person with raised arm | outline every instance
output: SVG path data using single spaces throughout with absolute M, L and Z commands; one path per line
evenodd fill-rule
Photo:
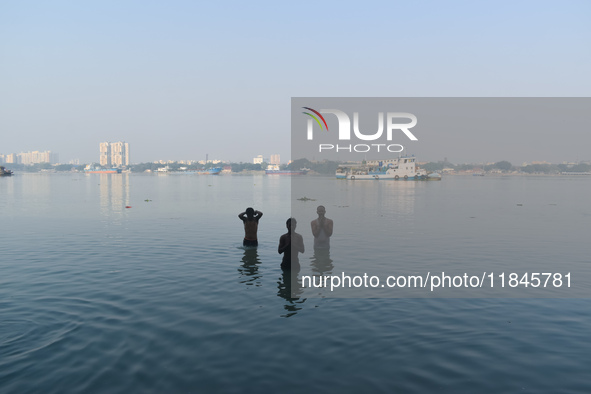
M 243 242 L 243 246 L 250 247 L 257 247 L 258 245 L 257 233 L 258 229 L 258 223 L 260 219 L 263 215 L 263 213 L 259 211 L 255 211 L 253 208 L 249 207 L 243 212 L 237 216 L 243 221 L 244 226 L 245 234 Z

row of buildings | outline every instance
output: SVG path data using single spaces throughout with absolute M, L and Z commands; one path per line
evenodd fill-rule
M 99 159 L 100 165 L 106 167 L 117 167 L 128 166 L 130 163 L 129 144 L 125 142 L 104 142 L 99 145 L 100 154 Z M 59 154 L 49 151 L 33 151 L 17 153 L 4 154 L 0 154 L 0 164 L 20 164 L 29 165 L 42 163 L 59 164 Z M 80 164 L 77 159 L 73 164 Z
M 253 164 L 257 164 L 268 163 L 274 165 L 279 165 L 280 163 L 280 155 L 278 154 L 274 154 L 269 157 L 271 158 L 264 158 L 263 155 L 258 155 L 257 157 L 253 158 Z
M 130 150 L 129 143 L 120 141 L 118 142 L 103 142 L 99 144 L 99 164 L 103 167 L 122 167 L 130 165 Z M 0 154 L 0 164 L 21 164 L 30 165 L 40 163 L 46 163 L 55 164 L 59 163 L 59 155 L 50 151 L 32 151 L 23 153 Z M 254 164 L 268 163 L 274 165 L 280 165 L 280 154 L 273 154 L 268 157 L 264 157 L 260 155 L 252 159 Z M 210 160 L 206 159 L 197 162 L 203 164 L 209 163 L 218 164 L 222 162 L 221 160 Z M 191 164 L 194 162 L 188 160 L 186 164 Z M 70 164 L 79 164 L 78 160 Z M 158 162 L 164 163 L 162 160 Z
M 29 165 L 42 163 L 46 163 L 55 164 L 59 162 L 59 158 L 58 154 L 50 151 L 30 151 L 28 152 L 15 153 L 7 154 L 0 154 L 0 163 L 5 164 L 22 164 Z

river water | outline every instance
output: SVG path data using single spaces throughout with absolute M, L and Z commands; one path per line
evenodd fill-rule
M 340 180 L 332 196 L 305 194 L 314 201 L 293 201 L 299 194 L 289 178 L 257 176 L 21 174 L 0 181 L 0 393 L 87 393 L 288 392 L 322 392 L 565 393 L 591 392 L 590 300 L 583 298 L 510 298 L 476 298 L 462 293 L 461 298 L 402 298 L 358 293 L 336 298 L 327 290 L 292 289 L 290 275 L 281 272 L 277 246 L 288 216 L 297 216 L 307 250 L 301 257 L 301 275 L 352 269 L 365 252 L 344 247 L 355 242 L 349 220 L 350 197 L 361 198 L 363 188 L 376 188 L 392 197 L 382 201 L 371 222 L 387 228 L 393 224 L 409 229 L 390 241 L 400 261 L 416 261 L 420 271 L 469 260 L 485 265 L 537 260 L 548 270 L 585 269 L 589 254 L 588 233 L 591 211 L 587 204 L 591 183 L 586 177 L 446 177 L 440 182 L 380 183 L 355 186 Z M 309 223 L 321 201 L 335 222 L 330 259 L 320 261 L 313 251 Z M 237 216 L 249 205 L 265 213 L 259 224 L 259 249 L 242 249 L 243 227 Z M 368 261 L 393 261 L 387 250 L 364 258 Z M 310 182 L 331 183 L 333 178 L 311 178 Z

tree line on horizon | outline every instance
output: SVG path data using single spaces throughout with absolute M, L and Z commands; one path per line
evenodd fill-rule
M 503 160 L 489 165 L 473 164 L 454 164 L 446 160 L 435 162 L 429 162 L 420 166 L 429 172 L 435 172 L 442 171 L 445 167 L 458 171 L 482 170 L 486 172 L 495 170 L 507 173 L 515 171 L 532 174 L 557 174 L 563 172 L 591 172 L 591 164 L 582 163 L 574 165 L 560 164 L 531 164 L 524 166 L 514 166 L 508 161 Z M 186 164 L 176 162 L 164 164 L 160 163 L 147 162 L 130 165 L 129 169 L 136 174 L 147 170 L 154 171 L 167 166 L 173 171 L 178 171 L 182 166 L 188 170 L 197 170 L 223 166 L 230 166 L 234 173 L 245 171 L 265 171 L 267 163 L 258 164 L 239 162 L 198 164 L 200 163 Z M 281 169 L 287 169 L 298 170 L 302 168 L 307 168 L 319 174 L 329 175 L 335 173 L 338 167 L 342 162 L 326 160 L 322 161 L 313 161 L 304 158 L 295 160 L 288 165 L 280 165 Z M 14 171 L 29 172 L 54 171 L 59 172 L 80 171 L 87 165 L 61 164 L 53 165 L 49 163 L 38 163 L 30 165 L 11 163 L 2 164 L 7 168 Z
M 429 162 L 420 166 L 429 172 L 437 172 L 441 171 L 445 168 L 450 168 L 456 171 L 468 171 L 476 169 L 480 169 L 486 172 L 497 170 L 505 173 L 514 172 L 514 171 L 532 174 L 536 173 L 551 174 L 557 174 L 563 172 L 591 172 L 591 165 L 582 163 L 572 166 L 565 164 L 531 164 L 524 166 L 514 166 L 508 161 L 504 160 L 489 165 L 469 164 L 454 164 L 446 160 L 447 161 Z M 338 166 L 342 162 L 331 161 L 313 162 L 306 159 L 298 159 L 291 162 L 291 168 L 296 170 L 305 167 L 321 174 L 334 174 Z
M 514 166 L 508 161 L 503 160 L 495 163 L 482 166 L 481 164 L 460 164 L 456 165 L 448 161 L 430 162 L 422 166 L 422 167 L 428 171 L 440 171 L 446 168 L 450 168 L 456 171 L 468 171 L 476 169 L 481 169 L 486 172 L 497 170 L 507 173 L 512 172 L 534 173 L 553 174 L 564 172 L 591 172 L 591 165 L 583 163 L 580 163 L 573 166 L 570 166 L 566 164 L 531 164 L 524 166 Z

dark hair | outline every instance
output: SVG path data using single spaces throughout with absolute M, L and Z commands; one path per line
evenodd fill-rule
M 254 211 L 255 212 L 253 208 L 252 207 L 248 207 L 245 212 L 249 217 L 254 215 Z
M 295 218 L 288 218 L 286 222 L 286 226 L 289 228 L 291 228 L 291 224 L 293 223 L 294 228 L 297 224 L 297 222 Z

